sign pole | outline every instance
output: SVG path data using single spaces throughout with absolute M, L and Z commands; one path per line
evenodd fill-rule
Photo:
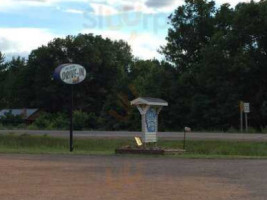
M 184 150 L 186 147 L 186 130 L 184 130 L 184 135 L 183 148 Z
M 84 81 L 86 77 L 86 70 L 83 66 L 76 64 L 68 63 L 70 64 L 63 64 L 57 67 L 54 72 L 53 76 L 56 80 L 60 80 L 64 83 L 70 85 L 70 97 L 69 115 L 70 119 L 69 124 L 70 128 L 69 143 L 69 148 L 70 152 L 72 152 L 74 148 L 73 145 L 73 89 L 74 85 L 78 84 Z
M 243 112 L 241 109 L 240 114 L 240 130 L 242 134 L 243 131 Z
M 248 132 L 248 113 L 250 113 L 250 103 L 244 103 L 244 107 L 245 119 L 245 124 L 246 132 Z
M 246 127 L 246 132 L 248 132 L 248 120 L 247 113 L 245 113 L 245 121 L 246 125 L 245 123 Z
M 240 131 L 242 134 L 243 130 L 243 112 L 244 108 L 242 100 L 240 103 Z
M 187 132 L 191 132 L 191 128 L 187 127 L 185 127 L 184 130 L 184 138 L 183 145 L 184 151 L 186 148 L 186 134 Z
M 70 139 L 69 143 L 70 147 L 70 152 L 74 151 L 73 150 L 73 85 L 71 85 L 71 93 L 70 98 L 71 96 L 70 109 Z

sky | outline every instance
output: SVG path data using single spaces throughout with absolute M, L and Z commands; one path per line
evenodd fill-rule
M 68 35 L 76 35 L 80 33 L 92 33 L 96 35 L 101 35 L 105 38 L 107 37 L 113 40 L 123 39 L 131 45 L 134 56 L 143 59 L 159 59 L 164 58 L 158 53 L 159 47 L 166 45 L 166 38 L 168 30 L 168 16 L 179 6 L 184 4 L 184 0 L 0 0 L 0 51 L 5 54 L 6 60 L 10 60 L 14 56 L 18 56 L 27 57 L 32 50 L 44 45 L 58 37 L 63 38 Z M 216 4 L 220 5 L 224 3 L 229 3 L 233 6 L 240 2 L 249 2 L 249 0 L 216 0 Z

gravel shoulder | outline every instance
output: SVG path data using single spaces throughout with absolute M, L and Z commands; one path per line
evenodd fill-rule
M 63 200 L 73 199 L 80 200 L 88 199 L 97 200 L 107 199 L 112 200 L 133 200 L 137 199 L 158 200 L 162 199 L 173 200 L 190 200 L 194 199 L 201 200 L 227 200 L 231 199 L 240 200 L 262 200 L 267 199 L 267 192 L 266 188 L 267 182 L 267 160 L 229 159 L 178 159 L 158 157 L 159 158 L 143 157 L 107 156 L 54 155 L 16 155 L 0 154 L 0 192 L 1 200 L 15 200 L 19 199 L 36 200 L 48 200 L 52 199 Z

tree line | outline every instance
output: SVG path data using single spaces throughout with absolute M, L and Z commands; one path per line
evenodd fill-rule
M 128 44 L 123 40 L 115 41 L 91 34 L 80 34 L 76 36 L 68 36 L 64 39 L 58 38 L 32 51 L 27 59 L 19 57 L 14 58 L 10 61 L 5 61 L 4 55 L 0 52 L 0 108 L 39 108 L 49 113 L 67 113 L 69 108 L 70 94 L 70 87 L 54 80 L 52 76 L 55 68 L 62 63 L 77 63 L 85 67 L 87 71 L 87 77 L 85 81 L 74 88 L 74 99 L 75 109 L 89 114 L 88 121 L 91 129 L 116 130 L 140 130 L 140 117 L 138 111 L 129 105 L 129 101 L 140 96 L 145 96 L 161 98 L 169 102 L 169 107 L 163 110 L 160 117 L 160 130 L 179 130 L 186 126 L 190 126 L 196 130 L 221 130 L 226 131 L 239 126 L 239 104 L 240 100 L 252 103 L 249 118 L 250 126 L 259 130 L 266 128 L 267 111 L 267 1 L 263 0 L 259 2 L 240 3 L 234 9 L 228 4 L 224 4 L 218 7 L 214 1 L 202 0 L 186 0 L 184 5 L 178 7 L 169 17 L 169 23 L 170 27 L 166 39 L 168 43 L 159 50 L 165 57 L 164 61 L 155 60 L 143 60 L 134 57 Z

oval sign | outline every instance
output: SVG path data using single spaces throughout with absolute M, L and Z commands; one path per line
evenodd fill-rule
M 85 80 L 86 76 L 86 70 L 83 66 L 76 64 L 65 64 L 61 65 L 55 69 L 54 76 L 55 79 L 58 79 L 64 82 L 64 83 L 73 85 L 74 84 L 78 84 Z

